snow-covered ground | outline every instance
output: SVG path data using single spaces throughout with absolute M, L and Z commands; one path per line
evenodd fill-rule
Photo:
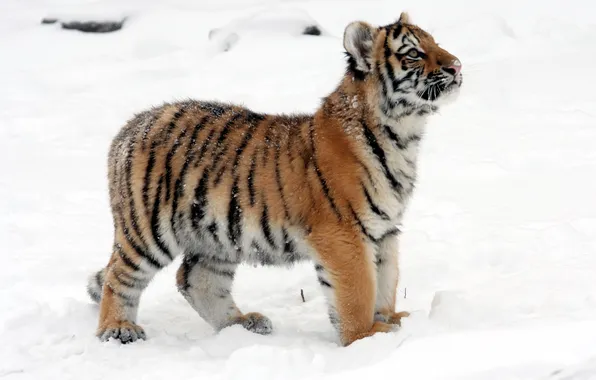
M 225 379 L 358 379 L 362 378 L 596 380 L 596 95 L 593 71 L 596 60 L 596 6 L 587 0 L 546 1 L 502 0 L 492 2 L 465 0 L 340 1 L 56 0 L 0 0 L 0 212 L 0 379 L 163 379 L 168 378 Z M 398 309 L 412 312 L 400 331 L 359 341 L 346 349 L 338 346 L 313 269 L 305 264 L 290 270 L 242 267 L 234 291 L 240 308 L 262 311 L 274 321 L 275 333 L 262 337 L 233 326 L 216 335 L 176 291 L 174 284 L 175 263 L 156 277 L 141 301 L 140 320 L 150 339 L 131 345 L 99 342 L 94 336 L 98 310 L 85 293 L 86 276 L 107 263 L 112 237 L 106 182 L 106 155 L 111 138 L 133 113 L 160 102 L 189 97 L 239 102 L 262 112 L 312 111 L 339 80 L 344 70 L 341 36 L 346 23 L 358 19 L 379 24 L 393 22 L 403 10 L 463 62 L 464 83 L 460 99 L 432 119 L 422 150 L 420 180 L 404 224 Z M 40 25 L 40 19 L 48 15 L 69 16 L 101 17 L 129 16 L 122 31 L 101 35 L 62 30 L 58 25 Z M 227 53 L 208 33 L 217 28 L 237 37 Z M 324 36 L 300 36 L 296 28 L 311 18 L 324 30 Z M 268 11 L 261 29 L 250 22 Z M 276 22 L 271 12 L 280 14 L 283 22 Z

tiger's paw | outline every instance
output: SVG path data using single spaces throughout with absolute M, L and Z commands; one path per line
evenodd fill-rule
M 120 342 L 124 344 L 146 339 L 146 335 L 142 327 L 128 321 L 118 321 L 109 325 L 103 326 L 98 330 L 97 335 L 101 341 L 107 341 L 111 339 L 119 340 Z
M 375 321 L 378 321 L 390 324 L 401 326 L 401 319 L 407 317 L 411 314 L 405 311 L 401 312 L 379 311 L 375 312 Z
M 238 323 L 242 325 L 246 329 L 251 332 L 263 335 L 267 335 L 271 333 L 273 329 L 271 320 L 267 317 L 259 313 L 254 312 L 248 313 L 239 318 Z

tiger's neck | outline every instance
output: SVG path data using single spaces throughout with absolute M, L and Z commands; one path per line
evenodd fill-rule
M 404 141 L 394 141 L 396 148 L 403 150 L 403 144 L 412 139 L 417 140 L 422 137 L 427 117 L 438 109 L 434 106 L 414 104 L 402 97 L 394 96 L 388 97 L 378 92 L 376 83 L 367 83 L 367 80 L 354 80 L 351 75 L 346 75 L 335 91 L 325 98 L 320 111 L 326 117 L 340 119 L 345 130 L 351 133 L 353 129 L 364 124 L 374 132 L 376 138 L 382 140 L 393 140 L 397 138 Z
M 348 73 L 342 80 L 334 92 L 324 99 L 321 110 L 325 116 L 338 118 L 350 124 L 353 119 L 364 120 L 373 128 L 388 126 L 392 129 L 393 133 L 401 137 L 406 138 L 414 134 L 422 133 L 427 116 L 437 111 L 437 107 L 426 104 L 415 104 L 408 100 L 403 95 L 394 93 L 388 95 L 379 90 L 377 83 L 372 83 L 374 79 L 356 80 Z
M 325 99 L 320 111 L 324 117 L 334 118 L 339 120 L 346 135 L 355 138 L 363 149 L 358 154 L 367 165 L 370 171 L 375 172 L 375 180 L 387 194 L 394 194 L 399 204 L 395 206 L 399 210 L 408 199 L 416 180 L 419 145 L 423 135 L 427 117 L 433 110 L 429 105 L 417 106 L 412 104 L 404 99 L 396 98 L 386 103 L 376 91 L 377 85 L 363 80 L 353 80 L 348 74 L 334 92 Z

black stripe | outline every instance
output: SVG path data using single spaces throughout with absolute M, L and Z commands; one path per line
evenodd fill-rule
M 288 157 L 289 164 L 293 172 L 293 164 L 292 166 L 294 159 L 294 147 L 298 146 L 297 144 L 293 144 L 293 142 L 297 137 L 299 133 L 299 131 L 293 131 L 292 129 L 298 129 L 296 128 L 289 129 L 289 131 L 286 148 L 286 150 L 288 153 Z
M 161 240 L 162 238 L 159 232 L 159 224 L 160 216 L 159 218 L 161 192 L 164 179 L 163 174 L 159 179 L 154 202 L 153 206 L 153 210 L 151 220 L 151 230 L 153 238 L 157 246 L 163 254 L 164 254 L 171 260 L 173 260 L 173 256 L 168 249 Z
M 281 173 L 279 164 L 280 158 L 280 150 L 276 148 L 274 162 L 275 160 L 275 174 L 278 191 L 280 195 L 283 206 L 285 217 L 287 219 L 291 218 L 290 217 L 288 206 L 284 196 L 283 185 L 281 177 Z
M 246 122 L 250 123 L 249 129 L 246 132 L 242 141 L 240 145 L 236 150 L 236 155 L 233 164 L 233 173 L 236 174 L 238 169 L 237 166 L 241 159 L 243 153 L 253 136 L 254 131 L 258 126 L 260 122 L 264 120 L 264 116 L 249 111 Z
M 380 237 L 376 238 L 371 234 L 369 232 L 364 225 L 350 204 L 350 209 L 352 214 L 360 228 L 363 234 L 370 240 L 374 243 L 379 243 L 389 236 L 399 234 L 399 228 L 395 227 L 384 232 Z
M 382 70 L 380 63 L 376 66 L 380 76 L 380 80 L 382 88 L 382 102 L 383 112 L 386 113 L 388 112 L 386 103 L 387 101 L 388 91 L 386 83 L 386 78 Z
M 271 142 L 270 134 L 272 133 L 273 129 L 270 123 L 264 137 L 264 141 L 263 160 L 263 166 L 266 165 L 268 157 L 269 151 L 269 149 Z
M 146 147 L 147 140 L 149 136 L 149 131 L 154 127 L 154 123 L 162 116 L 164 112 L 166 107 L 162 106 L 160 109 L 152 110 L 147 112 L 150 116 L 146 122 L 145 127 L 142 132 L 141 141 L 141 147 L 142 151 L 145 151 Z M 141 117 L 147 114 L 143 114 L 138 115 Z
M 145 279 L 138 278 L 124 271 L 120 271 L 116 276 L 129 282 L 129 283 L 133 285 L 130 287 L 141 290 L 145 288 L 149 282 L 149 280 Z
M 215 128 L 212 128 L 204 142 L 202 144 L 200 149 L 199 154 L 193 166 L 196 168 L 197 167 L 201 164 L 203 158 L 208 148 L 211 147 L 211 141 L 213 137 L 215 132 Z
M 415 134 L 410 136 L 406 139 L 404 140 L 400 138 L 397 134 L 395 134 L 389 126 L 385 125 L 384 129 L 388 136 L 395 144 L 399 149 L 403 150 L 407 149 L 410 143 L 420 141 L 421 139 L 420 135 Z
M 408 34 L 404 34 L 404 36 L 402 38 L 402 43 L 405 44 L 406 44 L 406 40 L 410 45 L 416 46 L 416 43 L 409 38 Z
M 205 256 L 205 260 L 215 263 L 219 265 L 235 265 L 239 264 L 239 261 L 232 261 L 224 258 L 212 256 Z
M 342 219 L 342 217 L 332 197 L 331 197 L 329 189 L 325 179 L 318 166 L 316 155 L 316 149 L 314 139 L 314 127 L 312 122 L 309 127 L 309 131 L 312 148 L 312 160 L 314 168 L 318 178 L 323 190 L 325 196 L 335 214 L 340 222 Z
M 114 290 L 114 294 L 120 298 L 123 302 L 124 305 L 133 308 L 131 307 L 136 307 L 138 304 L 138 298 L 134 298 L 123 293 Z
M 407 148 L 407 143 L 405 143 L 393 132 L 389 126 L 385 125 L 384 129 L 386 133 L 399 149 L 404 150 Z
M 203 172 L 202 176 L 195 190 L 194 198 L 193 202 L 191 206 L 191 219 L 192 227 L 196 230 L 198 229 L 200 221 L 204 218 L 206 213 L 207 199 L 207 185 L 209 178 L 210 173 L 208 167 L 206 167 Z
M 373 188 L 377 188 L 375 186 L 375 182 L 372 177 L 372 175 L 368 167 L 365 163 L 358 159 L 357 159 L 360 166 L 364 169 L 367 176 L 367 178 L 369 182 Z
M 395 75 L 393 69 L 393 67 L 389 61 L 386 61 L 385 64 L 386 74 L 393 85 L 393 88 L 397 87 L 395 85 L 396 80 Z
M 233 279 L 235 274 L 235 272 L 233 271 L 217 268 L 212 265 L 206 260 L 198 260 L 197 265 L 206 270 L 208 270 L 213 273 L 221 276 L 226 277 Z
M 213 222 L 207 226 L 207 229 L 210 233 L 214 241 L 219 245 L 221 244 L 218 234 L 218 227 L 216 223 L 214 222 Z
M 398 59 L 400 59 L 404 57 L 410 50 L 416 50 L 418 53 L 418 50 L 409 46 L 405 45 L 402 45 L 397 51 L 398 54 L 399 52 Z M 407 49 L 407 53 L 406 52 Z
M 251 244 L 252 251 L 253 250 L 256 254 L 256 261 L 258 261 L 263 266 L 276 264 L 275 263 L 275 262 L 268 252 L 264 249 L 255 241 L 254 240 Z
M 155 150 L 158 145 L 164 143 L 168 141 L 172 132 L 176 125 L 176 122 L 185 112 L 183 108 L 180 108 L 174 115 L 168 126 L 168 127 L 165 131 L 165 137 L 160 141 L 156 140 L 158 139 L 153 140 L 151 146 L 148 160 L 146 169 L 145 178 L 143 189 L 143 203 L 148 213 L 149 207 L 149 188 L 151 180 L 151 174 L 153 169 L 155 165 Z M 171 173 L 168 173 L 168 164 L 166 161 L 166 176 L 171 176 Z M 169 190 L 169 180 L 167 185 Z
M 379 237 L 377 239 L 378 242 L 381 242 L 386 238 L 390 236 L 398 235 L 401 232 L 397 226 L 386 231 Z
M 301 259 L 299 254 L 296 249 L 295 244 L 291 238 L 289 237 L 287 232 L 284 227 L 282 230 L 284 245 L 284 253 L 283 257 L 285 262 L 289 263 L 293 263 Z
M 126 192 L 128 197 L 128 201 L 130 220 L 131 225 L 132 223 L 132 228 L 138 239 L 143 249 L 147 250 L 147 245 L 143 239 L 143 235 L 140 230 L 136 207 L 132 189 L 132 183 L 131 179 L 132 175 L 132 162 L 134 149 L 134 145 L 130 144 L 128 148 L 128 151 L 126 155 L 124 167 L 124 181 L 126 188 Z M 125 226 L 125 221 L 122 215 L 122 225 Z
M 125 226 L 124 220 L 122 216 L 120 216 L 120 222 L 124 236 L 126 241 L 135 252 L 142 258 L 147 261 L 148 264 L 156 269 L 160 269 L 164 266 L 154 258 L 147 250 L 143 248 L 138 246 L 131 237 L 129 229 Z M 139 271 L 139 266 L 130 261 Z M 125 260 L 123 257 L 123 262 Z
M 140 266 L 133 262 L 126 254 L 119 245 L 118 243 L 115 248 L 117 251 L 119 256 L 124 264 L 128 267 L 135 271 L 140 271 Z
M 154 140 L 151 144 L 150 149 L 149 156 L 146 167 L 142 196 L 143 200 L 143 204 L 147 213 L 149 209 L 149 187 L 151 179 L 151 175 L 153 168 L 155 164 L 155 149 L 158 143 Z
M 393 53 L 390 47 L 389 46 L 389 40 L 390 39 L 386 38 L 384 44 L 384 54 L 386 59 L 388 59 Z
M 391 173 L 388 166 L 385 155 L 384 151 L 379 144 L 374 134 L 366 124 L 363 119 L 362 124 L 366 140 L 373 153 L 381 165 L 385 176 L 388 180 L 393 188 L 401 192 L 402 186 L 395 178 Z
M 395 105 L 401 106 L 405 108 L 414 107 L 414 105 L 405 99 L 404 98 L 400 98 L 397 102 L 397 104 Z
M 228 213 L 228 235 L 229 239 L 237 251 L 241 248 L 239 246 L 241 237 L 241 219 L 240 221 L 242 210 L 240 204 L 238 200 L 238 181 L 239 180 L 235 179 L 231 189 L 230 199 Z
M 183 271 L 182 278 L 182 284 L 178 284 L 178 288 L 183 292 L 186 292 L 190 286 L 188 282 L 188 278 L 192 270 L 199 261 L 199 256 L 195 255 L 186 255 L 184 258 L 181 266 Z
M 223 179 L 223 175 L 225 171 L 227 168 L 227 163 L 226 161 L 217 172 L 215 176 L 214 185 L 218 185 L 221 181 Z
M 320 284 L 321 285 L 325 287 L 332 288 L 334 287 L 328 282 L 324 279 L 320 277 L 318 277 L 318 280 Z
M 362 184 L 362 186 L 365 196 L 370 208 L 375 214 L 379 215 L 382 219 L 386 220 L 390 219 L 389 215 L 380 209 L 374 202 L 368 190 L 364 184 Z
M 420 108 L 417 113 L 419 116 L 423 116 L 431 113 L 430 109 L 426 108 Z
M 127 194 L 129 201 L 129 211 L 130 221 L 134 232 L 143 250 L 147 250 L 148 246 L 144 240 L 142 232 L 140 230 L 137 212 L 136 209 L 135 199 L 133 195 L 131 176 L 132 176 L 132 161 L 133 147 L 129 147 L 129 150 L 127 154 L 125 165 L 125 182 Z M 126 222 L 122 217 L 122 221 L 123 227 Z
M 416 36 L 414 32 L 411 32 L 409 35 L 409 37 L 413 37 L 416 41 L 419 45 L 420 43 L 420 39 Z
M 291 253 L 296 253 L 296 249 L 294 243 L 289 236 L 286 229 L 282 227 L 282 231 L 284 243 L 284 252 Z
M 359 226 L 363 234 L 370 240 L 376 243 L 377 241 L 368 231 L 364 225 L 351 205 L 350 204 L 350 209 L 354 218 Z
M 228 150 L 228 144 L 224 142 L 225 138 L 229 133 L 231 127 L 234 123 L 242 114 L 237 114 L 228 121 L 222 130 L 215 145 L 217 150 L 212 166 L 212 170 L 218 165 L 221 158 Z M 222 164 L 222 165 L 215 175 L 214 185 L 218 185 L 223 178 L 223 175 L 228 166 L 229 159 Z M 250 130 L 245 136 L 241 145 L 243 151 L 252 134 Z M 248 111 L 249 112 L 246 117 L 246 121 L 257 119 L 252 112 Z M 235 173 L 238 160 L 238 152 L 233 162 L 232 169 Z
M 222 156 L 227 150 L 227 144 L 224 144 L 224 141 L 230 132 L 232 126 L 239 118 L 243 116 L 243 113 L 236 113 L 227 121 L 221 131 L 215 144 L 215 148 L 216 150 L 215 155 L 213 160 L 212 169 L 219 163 Z
M 269 221 L 268 209 L 266 201 L 263 196 L 263 211 L 260 220 L 261 227 L 264 236 L 267 242 L 273 249 L 277 249 L 277 246 L 272 235 L 270 226 Z
M 203 269 L 208 270 L 215 274 L 233 279 L 236 270 L 229 270 L 217 268 L 215 265 L 237 265 L 237 263 L 230 262 L 212 257 L 207 257 L 193 254 L 185 256 L 182 264 L 183 270 L 183 279 L 182 290 L 185 291 L 189 288 L 188 277 L 195 266 L 198 266 Z
M 397 38 L 401 33 L 403 25 L 400 23 L 398 23 L 396 27 L 393 31 L 393 39 L 397 39 Z
M 365 79 L 366 75 L 363 71 L 359 70 L 358 67 L 357 63 L 355 59 L 352 55 L 347 52 L 345 52 L 345 54 L 347 58 L 347 64 L 346 75 L 351 76 L 356 80 L 358 81 L 362 81 Z
M 307 146 L 307 142 L 304 139 L 302 135 L 303 131 L 302 130 L 302 125 L 297 127 L 295 135 L 298 141 L 294 147 L 294 149 L 298 151 L 298 158 L 302 159 L 304 166 L 304 171 L 306 172 L 308 168 L 309 162 L 311 156 L 311 152 L 310 147 Z
M 254 186 L 254 180 L 256 167 L 257 153 L 256 147 L 251 160 L 250 168 L 247 180 L 247 185 L 249 193 L 249 197 L 250 205 L 254 206 L 255 203 L 256 193 Z
M 179 110 L 174 113 L 173 117 L 170 122 L 167 129 L 165 131 L 165 135 L 161 143 L 165 143 L 169 140 L 172 133 L 176 126 L 176 124 L 179 118 L 185 113 L 185 109 L 182 107 L 180 107 Z
M 116 280 L 122 285 L 128 288 L 135 289 L 136 289 L 135 282 L 130 280 L 131 279 L 126 279 L 120 275 L 115 275 Z
M 179 135 L 174 142 L 171 149 L 168 152 L 166 156 L 165 167 L 165 182 L 166 186 L 165 197 L 165 201 L 168 202 L 170 198 L 171 190 L 171 180 L 172 174 L 171 161 L 181 144 L 181 142 L 187 133 L 187 129 L 185 127 Z
M 183 196 L 184 192 L 184 185 L 190 164 L 193 160 L 196 153 L 195 147 L 198 134 L 205 124 L 209 119 L 209 116 L 204 116 L 195 126 L 190 138 L 190 141 L 185 153 L 186 160 L 184 162 L 175 184 L 174 194 L 172 204 L 172 211 L 170 223 L 175 236 L 176 234 L 175 221 L 179 198 Z

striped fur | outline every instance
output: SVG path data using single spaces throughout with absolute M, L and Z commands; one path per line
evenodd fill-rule
M 262 335 L 271 332 L 271 321 L 259 313 L 242 313 L 235 304 L 230 291 L 238 264 L 245 262 L 286 267 L 302 260 L 313 260 L 319 283 L 328 299 L 330 319 L 337 328 L 343 345 L 381 331 L 388 331 L 408 313 L 395 313 L 395 295 L 398 278 L 398 227 L 414 187 L 417 157 L 425 121 L 443 100 L 452 98 L 461 84 L 458 59 L 436 45 L 431 36 L 412 24 L 403 13 L 398 23 L 376 28 L 364 23 L 349 24 L 343 41 L 348 55 L 348 69 L 335 91 L 325 98 L 315 115 L 267 115 L 229 104 L 191 100 L 154 107 L 131 118 L 114 139 L 109 154 L 109 192 L 115 230 L 113 250 L 108 266 L 90 278 L 88 289 L 92 299 L 101 303 L 97 335 L 103 339 L 116 338 L 124 343 L 145 337 L 142 328 L 135 323 L 140 296 L 156 272 L 168 265 L 177 255 L 184 255 L 177 277 L 178 289 L 200 316 L 218 330 L 236 323 Z

